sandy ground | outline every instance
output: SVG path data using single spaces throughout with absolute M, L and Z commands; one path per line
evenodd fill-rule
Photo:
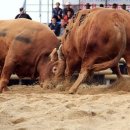
M 130 83 L 125 81 L 115 84 L 114 87 L 109 88 L 105 86 L 89 86 L 85 87 L 85 85 L 81 85 L 77 93 L 73 95 L 67 94 L 67 91 L 60 91 L 55 89 L 51 90 L 45 90 L 41 88 L 37 85 L 33 86 L 14 86 L 10 87 L 11 91 L 4 93 L 0 94 L 0 130 L 130 130 Z

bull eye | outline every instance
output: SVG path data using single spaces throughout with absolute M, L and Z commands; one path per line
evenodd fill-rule
M 57 70 L 57 68 L 55 67 L 53 67 L 52 71 L 54 74 Z

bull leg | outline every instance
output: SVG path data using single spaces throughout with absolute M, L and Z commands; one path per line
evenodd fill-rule
M 85 66 L 87 67 L 83 67 L 82 65 L 81 69 L 82 68 L 77 80 L 76 81 L 71 88 L 70 87 L 69 93 L 72 94 L 76 92 L 80 84 L 91 74 L 92 74 L 93 71 L 91 69 L 87 69 L 88 68 L 90 67 Z M 119 70 L 119 67 L 117 66 L 113 67 L 112 66 L 112 70 L 117 74 L 118 78 L 121 78 L 122 76 Z M 91 65 L 91 64 L 90 63 L 90 65 Z M 86 68 L 86 69 L 85 69 L 85 68 Z
M 73 75 L 72 67 L 71 67 L 67 65 L 66 69 L 64 69 L 64 79 L 60 74 L 60 78 L 57 74 L 58 78 L 55 78 L 59 80 L 55 80 L 54 83 L 56 83 L 58 85 L 58 89 L 63 90 L 61 91 L 65 90 L 64 91 L 69 89 L 69 88 L 71 81 L 72 73 Z M 60 87 L 59 88 L 59 86 L 60 86 Z
M 86 60 L 85 59 L 81 66 L 80 74 L 79 74 L 78 78 L 71 88 L 69 89 L 69 93 L 72 94 L 76 92 L 80 84 L 87 78 L 88 78 L 89 74 L 93 73 L 92 72 L 91 68 L 93 63 L 94 63 L 95 59 L 94 61 L 94 57 L 89 58 L 91 57 L 87 57 Z
M 88 71 L 83 71 L 85 72 L 80 73 L 77 80 L 76 81 L 73 85 L 69 90 L 69 93 L 72 94 L 76 92 L 79 86 L 87 76 L 88 75 Z
M 74 71 L 73 70 L 73 66 L 71 65 L 65 64 L 67 65 L 65 71 L 65 79 L 66 81 L 70 81 L 71 78 Z
M 62 89 L 67 90 L 68 90 L 71 83 L 72 75 L 74 72 L 77 66 L 77 63 L 80 63 L 76 60 L 78 60 L 77 56 L 76 59 L 72 58 L 70 58 L 70 57 L 66 59 L 66 62 L 65 60 L 63 65 L 62 63 L 60 68 L 59 66 L 57 67 L 62 69 L 59 69 L 59 73 L 58 71 L 56 75 L 57 76 L 59 77 L 59 75 L 61 77 L 61 73 L 61 71 L 64 76 L 64 78 L 62 78 L 63 79 L 60 78 L 61 79 L 60 81 L 61 81 L 60 84 L 62 87 Z M 59 84 L 59 80 L 57 80 L 58 81 L 58 85 Z M 59 78 L 55 78 L 58 79 Z
M 65 71 L 65 75 L 64 86 L 65 89 L 69 89 L 70 83 L 71 83 L 72 73 L 73 75 L 72 67 L 71 66 L 67 66 Z
M 121 78 L 123 78 L 118 65 L 115 66 L 110 69 L 114 72 L 112 73 L 115 73 L 117 75 L 118 79 Z
M 77 61 L 73 59 L 67 59 L 66 62 L 65 77 L 65 83 L 67 87 L 69 84 L 67 84 L 71 82 L 72 76 L 75 70 L 77 70 L 77 66 L 79 66 Z
M 5 61 L 5 64 L 2 71 L 0 83 L 0 93 L 2 93 L 2 91 L 7 91 L 8 90 L 7 85 L 9 81 L 11 75 L 13 71 L 14 63 L 13 61 Z

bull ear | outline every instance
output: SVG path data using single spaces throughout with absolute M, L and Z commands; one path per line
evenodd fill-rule
M 57 61 L 58 59 L 57 49 L 55 47 L 49 56 L 52 62 L 53 61 Z

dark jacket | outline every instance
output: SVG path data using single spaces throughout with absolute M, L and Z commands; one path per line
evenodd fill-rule
M 73 17 L 74 13 L 74 10 L 71 8 L 64 8 L 63 13 L 64 16 L 67 15 L 68 10 L 69 11 L 71 11 Z
M 59 36 L 60 32 L 60 24 L 56 23 L 55 25 L 51 23 L 50 22 L 49 26 L 51 30 L 54 30 L 54 33 L 57 35 L 55 36 Z
M 15 18 L 16 19 L 20 18 L 24 18 L 32 20 L 32 19 L 29 15 L 25 13 L 20 13 L 22 14 L 18 14 Z
M 53 8 L 52 13 L 53 17 L 55 17 L 59 23 L 60 19 L 58 17 L 58 15 L 61 19 L 62 17 L 62 9 L 60 8 Z

